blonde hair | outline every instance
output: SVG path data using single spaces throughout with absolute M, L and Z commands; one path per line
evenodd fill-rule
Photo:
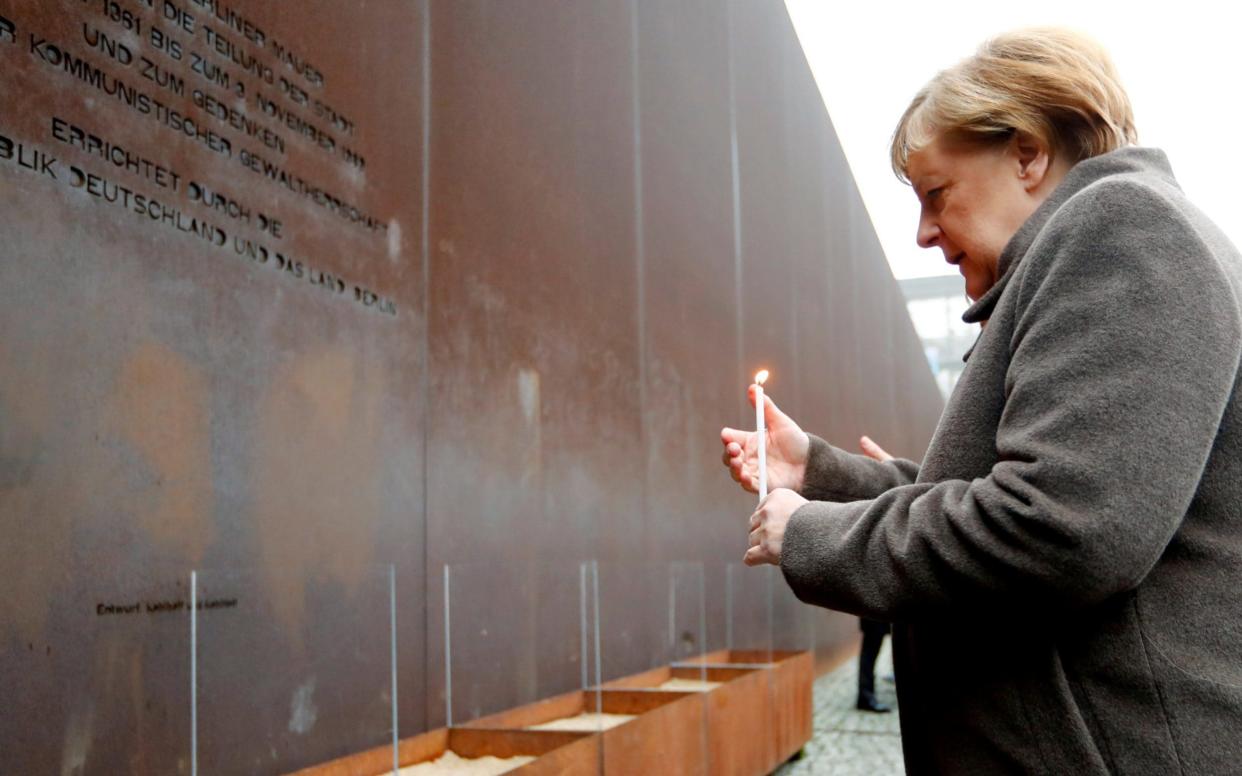
M 1005 143 L 1016 132 L 1026 133 L 1043 142 L 1051 154 L 1065 154 L 1073 163 L 1138 142 L 1131 105 L 1112 62 L 1103 47 L 1085 35 L 1059 28 L 1032 28 L 1005 33 L 985 42 L 975 55 L 936 75 L 913 99 L 898 124 L 891 143 L 891 165 L 898 178 L 908 183 L 907 165 L 911 154 L 941 136 L 978 145 Z

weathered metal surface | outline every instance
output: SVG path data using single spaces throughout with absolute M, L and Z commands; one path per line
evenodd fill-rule
M 201 569 L 200 655 L 200 762 L 231 773 L 288 770 L 383 742 L 383 671 L 360 683 L 338 670 L 362 653 L 386 660 L 394 590 L 401 734 L 410 735 L 443 722 L 443 563 L 705 560 L 706 649 L 726 647 L 724 562 L 740 559 L 752 499 L 736 492 L 718 467 L 718 426 L 747 423 L 744 384 L 758 367 L 772 369 L 771 394 L 808 427 L 847 444 L 863 431 L 905 455 L 920 454 L 938 414 L 939 398 L 787 17 L 779 0 L 549 3 L 534 0 L 359 3 L 177 0 L 0 0 L 0 530 L 8 558 L 0 567 L 0 773 L 188 773 L 191 755 L 189 571 Z M 777 604 L 777 640 L 801 638 L 796 607 Z M 830 647 L 853 633 L 825 615 L 818 629 Z M 338 650 L 361 631 L 377 635 L 344 658 Z M 530 611 L 553 626 L 562 614 Z
M 228 591 L 237 608 L 203 612 L 204 646 L 232 620 L 258 629 L 253 612 L 268 612 L 279 627 L 249 641 L 266 654 L 237 649 L 231 673 L 201 677 L 205 703 L 237 703 L 236 719 L 255 723 L 223 753 L 204 748 L 205 773 L 261 769 L 273 756 L 330 756 L 323 735 L 290 733 L 292 692 L 271 706 L 253 669 L 279 650 L 322 712 L 369 698 L 329 665 L 326 633 L 366 625 L 386 639 L 387 602 L 372 601 L 371 566 L 396 563 L 404 601 L 422 600 L 422 343 L 420 16 L 418 3 L 223 3 L 154 0 L 2 2 L 0 11 L 16 32 L 0 42 L 0 133 L 24 150 L 0 161 L 0 472 L 0 526 L 6 549 L 0 582 L 7 596 L 0 633 L 0 773 L 188 773 L 190 752 L 188 584 L 191 568 L 256 569 Z M 423 661 L 421 616 L 403 629 L 401 658 L 408 667 Z M 404 707 L 411 725 L 420 725 L 422 672 L 408 672 Z M 268 163 L 322 190 L 268 178 Z M 37 154 L 56 161 L 35 171 L 18 163 Z M 273 729 L 297 740 L 287 745 L 266 740 Z M 323 134 L 304 134 L 288 112 Z M 223 665 L 214 652 L 205 653 L 203 666 Z M 351 206 L 375 219 L 342 215 Z

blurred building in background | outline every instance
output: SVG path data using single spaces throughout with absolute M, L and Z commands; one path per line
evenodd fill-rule
M 962 320 L 962 315 L 969 304 L 961 277 L 957 275 L 943 275 L 898 280 L 906 301 L 908 312 L 923 345 L 924 352 L 943 396 L 947 399 L 960 376 L 964 365 L 963 356 L 978 336 L 979 328 Z

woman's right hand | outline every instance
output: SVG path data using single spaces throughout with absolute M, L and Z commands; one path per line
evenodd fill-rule
M 800 493 L 804 481 L 810 443 L 809 436 L 790 418 L 778 409 L 771 397 L 764 393 L 765 407 L 767 482 L 769 492 L 779 488 L 786 488 Z M 722 459 L 734 479 L 746 490 L 753 493 L 758 493 L 758 432 L 725 428 L 720 432 L 724 449 Z M 752 384 L 747 392 L 751 405 L 755 404 L 757 386 Z

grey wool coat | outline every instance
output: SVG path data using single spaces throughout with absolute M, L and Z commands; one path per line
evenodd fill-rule
M 999 282 L 966 312 L 968 322 L 986 321 L 921 466 L 908 461 L 876 462 L 814 439 L 803 495 L 813 500 L 793 513 L 784 538 L 782 568 L 790 587 L 803 601 L 895 623 L 894 646 L 905 760 L 912 774 L 1242 774 L 1242 392 L 1238 384 L 1242 345 L 1242 257 L 1216 226 L 1186 200 L 1160 150 L 1129 148 L 1080 162 L 1009 242 L 999 260 Z

